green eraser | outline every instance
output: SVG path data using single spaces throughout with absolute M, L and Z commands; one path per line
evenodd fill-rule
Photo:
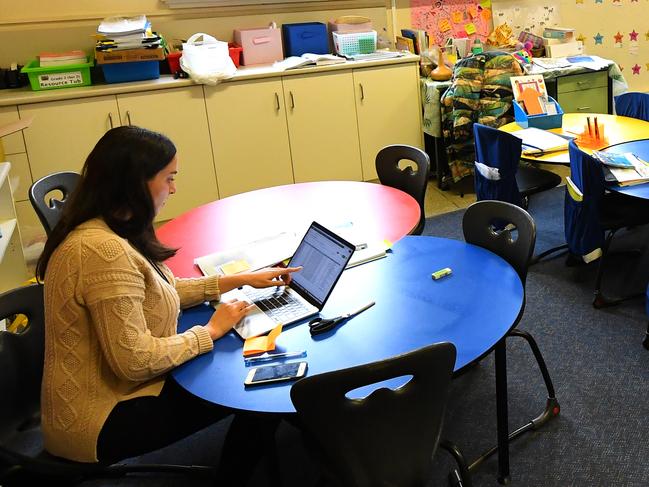
M 437 280 L 443 277 L 451 274 L 452 272 L 451 268 L 446 267 L 448 268 L 444 268 L 432 273 L 432 275 L 431 275 L 433 279 Z

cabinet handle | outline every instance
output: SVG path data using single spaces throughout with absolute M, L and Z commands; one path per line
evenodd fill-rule
M 292 91 L 289 91 L 290 98 L 291 102 L 291 109 L 294 109 L 295 107 L 294 97 Z
M 359 83 L 360 93 L 360 100 L 363 101 L 364 99 L 364 91 L 362 83 Z
M 110 127 L 110 129 L 114 128 L 112 113 L 113 112 L 109 112 L 108 115 L 108 119 Z
M 126 116 L 127 120 L 129 126 L 133 125 L 131 121 L 130 111 L 127 110 L 126 112 Z
M 588 81 L 579 81 L 576 83 L 580 86 L 585 85 L 587 85 L 591 83 Z
M 579 107 L 578 106 L 577 111 L 584 111 L 591 110 L 591 107 L 590 106 L 587 106 L 583 107 Z
M 279 97 L 277 92 L 273 93 L 275 94 L 276 110 L 277 111 L 279 112 L 280 110 L 280 102 Z

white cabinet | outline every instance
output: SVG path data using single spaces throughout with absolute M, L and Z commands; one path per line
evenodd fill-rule
M 421 123 L 421 110 L 417 64 L 402 64 L 390 66 L 354 69 L 353 74 L 356 93 L 356 103 L 359 137 L 362 159 L 363 179 L 367 181 L 377 179 L 375 167 L 375 158 L 380 149 L 388 145 L 397 144 L 405 144 L 422 148 L 423 129 Z
M 194 86 L 185 88 L 116 95 L 122 125 L 135 125 L 162 133 L 169 137 L 176 144 L 178 159 L 178 174 L 176 178 L 177 193 L 169 198 L 156 220 L 160 221 L 167 220 L 193 208 L 218 199 L 218 194 L 211 149 L 210 139 L 202 87 Z
M 214 87 L 204 86 L 205 98 L 210 128 L 210 133 L 220 195 L 224 197 L 266 187 L 289 184 L 294 182 L 281 77 L 261 80 L 222 83 Z
M 24 283 L 28 278 L 27 270 L 23 253 L 19 227 L 18 227 L 9 174 L 11 164 L 3 161 L 0 165 L 0 292 L 14 288 Z
M 34 117 L 33 123 L 25 132 L 26 148 L 34 181 L 48 174 L 65 170 L 80 171 L 88 155 L 97 142 L 111 127 L 129 123 L 164 133 L 177 145 L 179 160 L 179 173 L 177 179 L 178 193 L 169 199 L 156 220 L 169 219 L 196 206 L 218 199 L 218 194 L 213 165 L 202 87 L 195 86 L 185 88 L 105 96 L 23 105 L 19 106 L 21 118 Z
M 356 113 L 351 69 L 321 74 L 288 76 L 283 78 L 284 91 L 292 158 L 295 183 L 301 182 L 325 180 L 362 180 Z

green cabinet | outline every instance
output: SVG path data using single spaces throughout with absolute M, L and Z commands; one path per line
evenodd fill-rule
M 546 82 L 550 96 L 553 96 L 559 103 L 564 113 L 611 113 L 611 92 L 609 84 L 610 82 L 607 69 L 600 71 L 594 71 L 585 73 L 562 76 L 555 79 L 550 83 Z

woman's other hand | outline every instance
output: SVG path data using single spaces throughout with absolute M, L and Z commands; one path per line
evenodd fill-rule
M 287 285 L 291 282 L 291 273 L 300 271 L 303 267 L 275 267 L 263 269 L 247 274 L 245 283 L 253 287 L 258 288 Z
M 226 333 L 246 315 L 255 306 L 247 302 L 234 299 L 235 300 L 220 303 L 218 307 L 212 315 L 209 321 L 205 326 L 210 334 L 213 341 L 221 337 Z

